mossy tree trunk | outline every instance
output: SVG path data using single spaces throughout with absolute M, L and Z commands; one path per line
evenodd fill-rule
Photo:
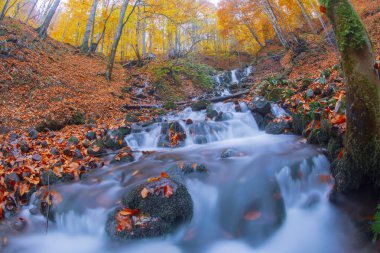
M 347 85 L 347 128 L 345 144 L 345 151 L 343 156 L 338 162 L 333 171 L 336 181 L 337 190 L 343 192 L 348 192 L 357 191 L 364 187 L 370 187 L 374 189 L 380 189 L 380 81 L 377 71 L 374 67 L 375 59 L 372 46 L 367 32 L 357 13 L 356 13 L 349 0 L 323 0 L 322 3 L 327 9 L 327 14 L 331 22 L 336 35 L 341 53 L 341 61 Z

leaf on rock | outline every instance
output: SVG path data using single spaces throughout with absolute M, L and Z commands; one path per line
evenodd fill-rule
M 259 219 L 260 217 L 261 219 L 262 213 L 258 211 L 249 211 L 251 212 L 247 212 L 244 216 L 244 219 L 247 221 L 254 221 Z
M 170 198 L 173 194 L 173 188 L 169 185 L 165 185 L 164 188 L 164 195 L 166 198 Z
M 143 199 L 147 198 L 150 192 L 147 188 L 144 187 L 142 191 L 141 192 L 141 196 Z

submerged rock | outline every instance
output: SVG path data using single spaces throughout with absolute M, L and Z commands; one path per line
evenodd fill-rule
M 267 171 L 259 169 L 247 170 L 243 178 L 240 174 L 238 178 L 232 178 L 225 185 L 220 195 L 220 210 L 222 210 L 220 214 L 219 221 L 225 232 L 237 238 L 244 239 L 248 243 L 256 246 L 263 243 L 271 237 L 280 227 L 284 221 L 286 216 L 285 205 L 281 195 L 280 188 L 275 177 L 267 174 Z
M 106 227 L 106 232 L 112 239 L 119 240 L 138 239 L 158 237 L 168 234 L 176 230 L 179 226 L 190 222 L 193 215 L 193 203 L 190 195 L 185 186 L 166 177 L 160 177 L 149 181 L 135 187 L 124 196 L 122 202 L 122 206 L 111 212 L 107 220 Z
M 190 176 L 203 175 L 208 173 L 208 169 L 207 168 L 204 164 L 200 163 L 192 162 L 180 162 L 172 166 L 166 171 L 170 178 L 175 180 L 179 182 L 184 182 L 185 177 Z
M 238 156 L 238 152 L 239 153 L 237 150 L 233 149 L 227 149 L 223 151 L 221 155 L 221 158 L 224 159 L 230 158 L 233 157 Z

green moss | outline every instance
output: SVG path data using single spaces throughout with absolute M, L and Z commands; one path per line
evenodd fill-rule
M 164 108 L 168 110 L 173 110 L 177 108 L 177 105 L 172 101 L 168 101 L 163 105 L 163 109 Z
M 348 49 L 358 49 L 363 47 L 366 43 L 367 33 L 363 24 L 360 19 L 360 18 L 348 0 L 320 0 L 321 4 L 327 8 L 329 18 L 337 18 L 337 25 L 334 29 L 338 40 L 339 47 L 342 52 Z M 334 13 L 334 6 L 336 6 L 336 13 L 337 17 L 335 17 Z

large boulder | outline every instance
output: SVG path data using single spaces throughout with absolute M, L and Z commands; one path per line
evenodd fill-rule
M 112 239 L 119 240 L 140 239 L 157 237 L 165 235 L 175 231 L 178 227 L 191 221 L 193 214 L 193 203 L 190 195 L 185 186 L 175 181 L 170 179 L 166 175 L 157 178 L 149 179 L 148 182 L 138 185 L 124 195 L 122 202 L 122 206 L 110 213 L 106 225 L 106 232 Z

